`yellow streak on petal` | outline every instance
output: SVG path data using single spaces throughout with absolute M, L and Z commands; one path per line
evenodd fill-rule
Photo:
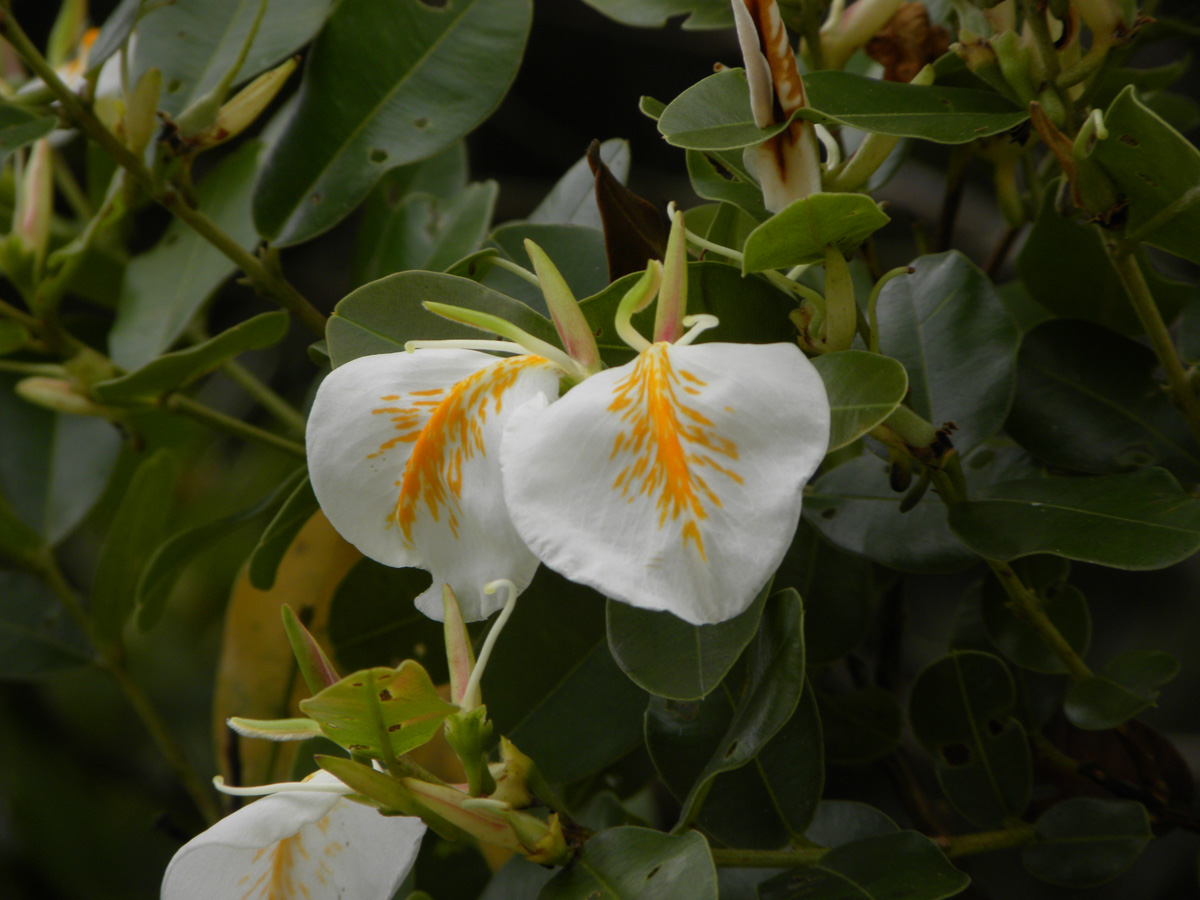
M 698 523 L 708 518 L 709 508 L 723 505 L 698 470 L 708 468 L 723 475 L 737 485 L 744 481 L 729 463 L 738 460 L 737 443 L 717 433 L 714 423 L 687 402 L 687 395 L 698 393 L 707 384 L 692 373 L 672 367 L 666 343 L 659 342 L 641 353 L 629 375 L 616 385 L 608 411 L 619 414 L 624 426 L 615 438 L 610 460 L 627 453 L 636 457 L 620 470 L 612 486 L 631 504 L 637 496 L 653 498 L 659 514 L 659 527 L 682 518 L 681 537 L 684 546 L 691 540 L 703 560 L 707 558 Z
M 255 897 L 265 900 L 295 900 L 298 891 L 307 897 L 308 891 L 304 885 L 295 881 L 292 872 L 295 861 L 295 853 L 307 859 L 307 853 L 303 845 L 302 833 L 298 833 L 283 839 L 270 848 L 263 848 L 256 853 L 253 859 L 256 863 L 264 854 L 268 854 L 270 858 L 266 867 L 258 878 L 242 896 L 241 900 L 250 900 Z
M 406 545 L 412 546 L 412 528 L 422 510 L 438 522 L 444 511 L 453 536 L 458 534 L 458 502 L 461 495 L 464 464 L 477 456 L 486 456 L 482 430 L 490 413 L 500 414 L 505 393 L 527 368 L 550 365 L 542 357 L 527 355 L 498 360 L 447 388 L 434 388 L 381 397 L 381 401 L 394 404 L 372 410 L 372 415 L 389 415 L 396 433 L 367 458 L 375 459 L 400 444 L 413 445 L 399 486 L 398 499 L 388 521 L 399 525 Z

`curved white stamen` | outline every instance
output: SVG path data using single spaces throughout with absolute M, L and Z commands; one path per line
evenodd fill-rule
M 285 792 L 331 793 L 343 795 L 354 793 L 351 788 L 341 782 L 334 784 L 303 781 L 299 782 L 285 782 L 258 786 L 242 787 L 226 786 L 223 777 L 218 775 L 213 778 L 214 787 L 219 791 L 226 794 L 236 796 L 265 796 Z
M 814 128 L 816 135 L 826 151 L 826 159 L 825 164 L 827 169 L 832 169 L 841 164 L 841 149 L 831 132 L 819 123 L 814 123 Z
M 508 598 L 495 623 L 489 631 L 462 696 L 468 698 L 474 696 L 478 691 L 481 678 L 497 639 L 515 608 L 515 603 L 519 592 L 513 582 L 507 579 L 499 579 L 484 585 L 484 592 L 490 595 L 503 586 L 508 592 Z
M 685 346 L 692 343 L 700 334 L 719 325 L 719 318 L 710 314 L 696 314 L 684 317 L 683 324 L 689 330 L 675 342 L 675 346 Z
M 406 352 L 411 353 L 418 349 L 469 349 L 522 354 L 528 352 L 516 342 L 479 339 L 447 339 L 445 340 L 408 340 L 404 346 Z

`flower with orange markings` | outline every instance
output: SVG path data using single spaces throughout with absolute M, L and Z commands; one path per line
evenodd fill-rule
M 592 586 L 609 597 L 646 609 L 668 611 L 693 624 L 717 623 L 743 612 L 780 564 L 798 525 L 804 484 L 825 456 L 831 412 L 822 380 L 795 344 L 691 343 L 701 331 L 716 324 L 711 316 L 684 317 L 686 278 L 665 278 L 675 295 L 659 299 L 659 310 L 668 309 L 691 329 L 677 340 L 647 340 L 631 327 L 631 315 L 656 297 L 662 269 L 656 262 L 620 305 L 616 330 L 639 354 L 631 363 L 590 376 L 552 404 L 538 400 L 513 413 L 500 448 L 505 496 L 515 529 L 540 560 L 573 581 Z M 672 322 L 657 321 L 655 338 L 678 331 Z M 671 241 L 683 242 L 682 218 L 676 215 Z
M 270 786 L 271 793 L 223 819 L 179 849 L 166 870 L 161 891 L 162 900 L 334 900 L 341 897 L 390 897 L 397 891 L 413 865 L 426 827 L 419 818 L 381 815 L 371 807 L 344 798 L 350 789 L 323 770 L 303 784 Z

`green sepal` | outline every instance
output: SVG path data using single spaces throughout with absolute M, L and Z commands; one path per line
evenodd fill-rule
M 461 761 L 467 776 L 469 793 L 474 797 L 489 795 L 496 790 L 496 784 L 488 767 L 486 755 L 493 727 L 487 716 L 486 706 L 478 706 L 466 713 L 453 713 L 445 718 L 445 737 Z
M 304 717 L 270 720 L 249 719 L 240 717 L 231 717 L 226 723 L 241 736 L 276 741 L 304 740 L 322 736 L 320 726 L 310 718 Z
M 338 681 L 340 677 L 319 644 L 295 614 L 291 607 L 285 603 L 280 609 L 285 631 L 292 648 L 298 667 L 310 690 L 315 694 Z

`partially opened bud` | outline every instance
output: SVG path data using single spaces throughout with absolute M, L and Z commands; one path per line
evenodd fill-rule
M 207 149 L 218 145 L 238 135 L 253 123 L 279 92 L 298 64 L 298 57 L 292 57 L 278 67 L 259 76 L 219 108 L 214 118 L 194 134 L 188 134 L 182 119 L 180 124 L 183 136 L 189 147 L 196 151 Z
M 53 209 L 53 168 L 52 149 L 48 139 L 41 139 L 34 143 L 29 153 L 18 193 L 11 239 L 23 253 L 32 259 L 35 281 L 39 278 L 47 250 Z

